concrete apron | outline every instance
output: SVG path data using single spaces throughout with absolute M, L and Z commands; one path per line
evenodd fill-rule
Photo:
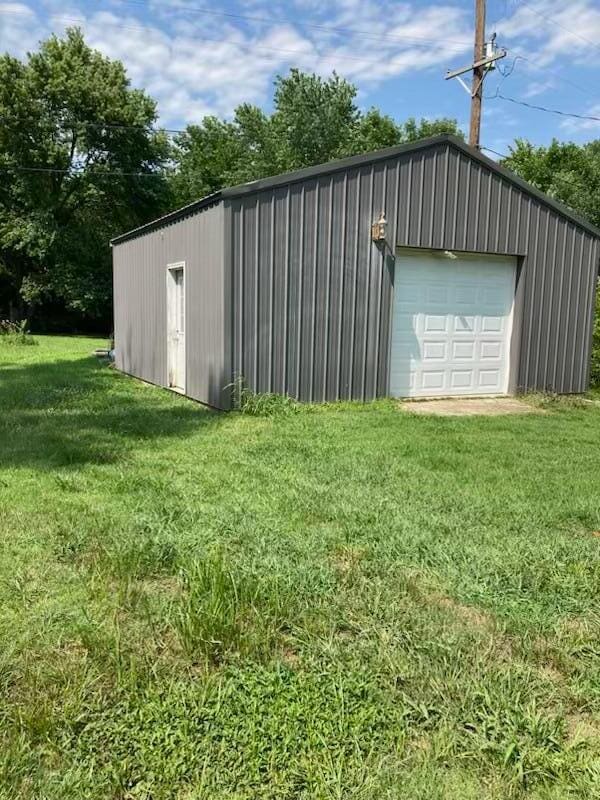
M 416 414 L 450 416 L 472 416 L 476 415 L 491 416 L 510 414 L 518 414 L 539 413 L 540 409 L 534 407 L 514 397 L 494 397 L 478 398 L 458 397 L 452 398 L 425 400 L 414 400 L 404 401 L 399 404 L 401 409 Z

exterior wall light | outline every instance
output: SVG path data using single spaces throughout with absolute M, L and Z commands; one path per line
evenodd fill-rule
M 384 211 L 382 212 L 378 221 L 373 223 L 371 227 L 371 237 L 373 242 L 380 243 L 385 243 L 386 239 L 387 229 L 387 222 Z

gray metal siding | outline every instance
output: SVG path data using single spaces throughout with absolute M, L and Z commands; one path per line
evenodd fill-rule
M 370 398 L 387 395 L 393 289 L 393 256 L 370 242 L 370 225 L 384 209 L 389 222 L 388 240 L 392 246 L 442 249 L 522 256 L 515 319 L 521 320 L 515 388 L 578 392 L 587 388 L 592 315 L 598 260 L 598 240 L 587 230 L 452 145 L 445 142 L 432 147 L 266 189 L 226 200 L 228 219 L 227 235 L 232 269 L 232 368 L 255 391 L 285 392 L 306 401 Z
M 113 246 L 114 299 L 114 323 L 117 367 L 127 373 L 162 386 L 167 386 L 166 272 L 168 264 L 185 261 L 186 331 L 186 394 L 193 398 L 217 407 L 228 407 L 229 390 L 224 388 L 231 382 L 229 323 L 229 283 L 225 268 L 224 207 L 220 203 L 198 211 L 186 218 Z

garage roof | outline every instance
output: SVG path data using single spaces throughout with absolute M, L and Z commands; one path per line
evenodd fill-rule
M 486 156 L 457 137 L 450 134 L 441 134 L 435 136 L 395 146 L 377 151 L 353 156 L 321 164 L 223 189 L 112 239 L 111 246 L 121 243 L 176 221 L 206 207 L 213 205 L 225 199 L 229 199 L 337 172 L 342 170 L 383 160 L 403 154 L 426 149 L 445 143 L 449 144 L 467 156 L 477 161 L 518 188 L 564 216 L 596 237 L 600 238 L 600 230 L 589 222 L 561 203 L 525 181 L 514 173 Z

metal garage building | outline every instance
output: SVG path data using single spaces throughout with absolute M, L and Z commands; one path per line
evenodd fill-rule
M 116 364 L 122 371 L 220 408 L 230 407 L 232 381 L 241 375 L 252 391 L 286 393 L 305 401 L 404 396 L 494 395 L 534 389 L 577 393 L 587 388 L 600 237 L 599 230 L 455 137 L 444 135 L 223 190 L 113 240 Z M 376 225 L 383 211 L 388 223 Z

